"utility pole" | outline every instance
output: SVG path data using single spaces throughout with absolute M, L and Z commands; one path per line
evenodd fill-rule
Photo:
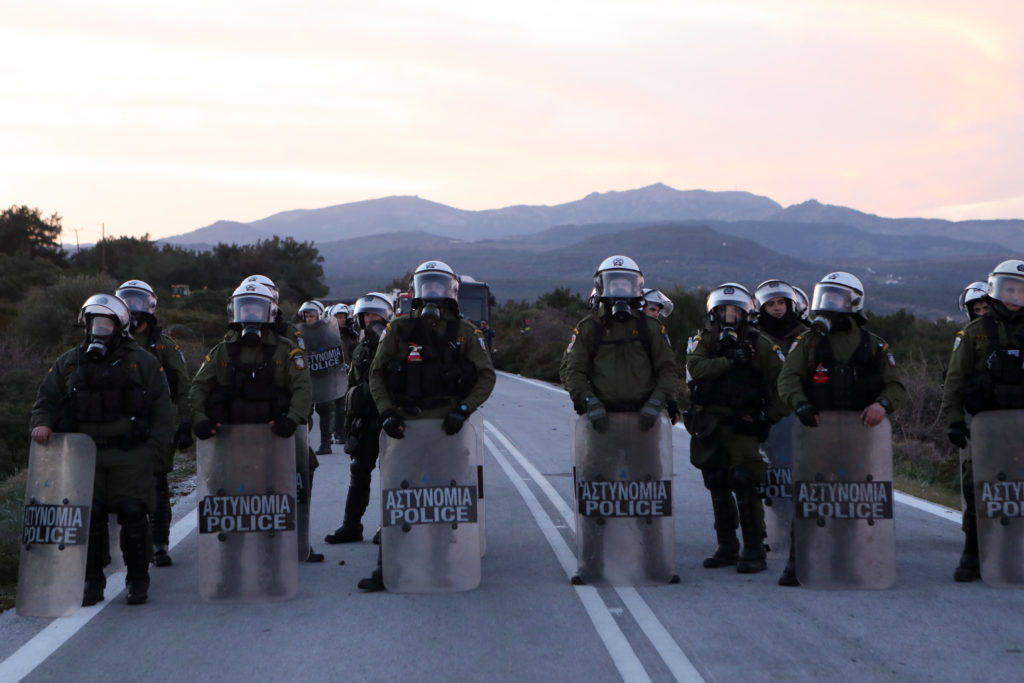
M 79 234 L 79 228 L 74 228 L 73 231 L 75 233 L 76 245 L 76 254 L 80 254 L 80 248 L 78 232 Z

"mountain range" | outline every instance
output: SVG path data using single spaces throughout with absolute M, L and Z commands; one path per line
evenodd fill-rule
M 607 255 L 622 252 L 638 260 L 651 286 L 707 287 L 734 279 L 754 286 L 763 279 L 779 277 L 810 290 L 815 280 L 830 270 L 847 269 L 864 279 L 870 309 L 883 312 L 904 308 L 929 317 L 955 314 L 957 295 L 966 283 L 983 278 L 997 262 L 1024 253 L 1024 220 L 958 221 L 916 218 L 886 218 L 812 200 L 784 208 L 772 199 L 746 192 L 681 191 L 659 184 L 634 190 L 591 194 L 577 201 L 553 206 L 517 206 L 481 211 L 466 211 L 416 197 L 388 197 L 317 209 L 285 211 L 250 223 L 223 221 L 160 241 L 199 250 L 220 243 L 249 243 L 277 235 L 315 243 L 324 258 L 324 270 L 333 297 L 351 299 L 370 289 L 376 289 L 427 259 L 443 259 L 459 271 L 488 282 L 498 299 L 531 299 L 558 286 L 587 294 L 595 266 Z

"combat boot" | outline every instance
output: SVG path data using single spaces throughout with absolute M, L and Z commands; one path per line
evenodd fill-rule
M 713 555 L 704 559 L 703 568 L 718 568 L 736 565 L 738 560 L 739 546 L 735 533 L 736 517 L 732 493 L 728 490 L 726 474 L 723 470 L 716 470 L 708 473 L 707 480 L 711 497 L 718 545 Z
M 168 552 L 168 546 L 161 544 L 155 546 L 153 557 L 153 565 L 159 567 L 165 567 L 172 566 L 173 562 Z
M 733 482 L 739 515 L 739 520 L 743 542 L 743 548 L 737 564 L 737 573 L 756 573 L 767 569 L 766 556 L 761 520 L 761 504 L 757 483 L 752 474 L 740 467 L 733 471 Z
M 339 544 L 360 542 L 364 539 L 362 534 L 363 528 L 361 523 L 352 523 L 346 519 L 341 526 L 332 533 L 325 536 L 324 541 L 329 544 Z
M 382 576 L 382 569 L 379 567 L 372 572 L 371 576 L 360 580 L 356 586 L 361 590 L 367 592 L 377 592 L 385 590 L 385 587 Z
M 963 513 L 963 522 L 962 527 L 965 534 L 965 545 L 958 566 L 954 572 L 954 581 L 959 582 L 970 582 L 980 579 L 980 567 L 976 515 L 973 507 L 969 506 Z
M 82 606 L 87 607 L 92 606 L 104 600 L 104 595 L 106 582 L 105 578 L 86 580 L 84 586 Z
M 118 518 L 123 530 L 123 552 L 126 569 L 126 586 L 128 590 L 127 601 L 128 605 L 137 605 L 145 603 L 148 598 L 148 589 L 150 584 L 148 551 L 149 547 L 149 526 L 145 504 L 140 500 L 129 500 L 118 504 Z
M 95 505 L 91 512 L 89 533 L 86 554 L 86 571 L 82 607 L 88 607 L 104 600 L 104 591 L 106 582 L 103 570 L 103 560 L 108 551 L 104 548 L 103 539 L 109 535 L 106 523 L 106 515 L 101 506 Z

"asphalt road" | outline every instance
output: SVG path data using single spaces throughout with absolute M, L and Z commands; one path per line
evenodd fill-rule
M 816 591 L 775 585 L 784 561 L 770 558 L 768 572 L 744 576 L 731 569 L 703 570 L 701 561 L 715 545 L 709 498 L 688 458 L 688 436 L 674 429 L 674 504 L 678 584 L 641 589 L 570 586 L 569 577 L 576 569 L 568 429 L 572 413 L 566 393 L 555 387 L 503 374 L 484 409 L 487 538 L 481 587 L 471 592 L 436 594 L 361 594 L 355 584 L 374 567 L 377 548 L 368 541 L 381 516 L 377 490 L 365 519 L 366 541 L 354 545 L 326 546 L 321 539 L 340 523 L 348 479 L 348 459 L 337 445 L 333 455 L 321 456 L 313 488 L 312 535 L 315 548 L 327 556 L 326 563 L 301 565 L 299 596 L 284 603 L 229 605 L 204 603 L 197 590 L 194 495 L 176 503 L 172 568 L 153 568 L 149 604 L 137 608 L 125 605 L 122 574 L 110 578 L 105 602 L 64 619 L 24 618 L 10 610 L 0 616 L 0 681 L 99 680 L 114 681 L 222 679 L 245 680 L 600 681 L 740 680 L 1020 680 L 1024 665 L 1024 591 L 951 581 L 961 545 L 958 514 L 902 496 L 896 500 L 897 581 L 893 588 L 880 591 Z

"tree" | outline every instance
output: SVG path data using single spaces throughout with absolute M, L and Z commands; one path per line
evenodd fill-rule
M 61 217 L 55 213 L 45 219 L 38 208 L 31 209 L 24 205 L 19 207 L 13 205 L 0 214 L 0 252 L 13 256 L 44 258 L 54 262 L 64 264 L 65 255 L 59 241 L 62 230 Z

